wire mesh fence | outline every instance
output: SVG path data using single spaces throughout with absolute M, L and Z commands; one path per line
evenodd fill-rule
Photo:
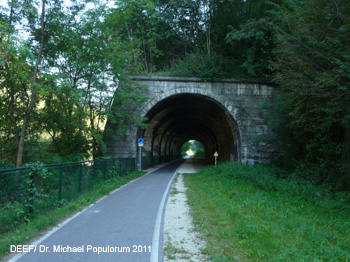
M 30 166 L 21 168 L 0 170 L 0 204 L 16 201 L 21 202 L 31 194 L 35 197 L 40 195 L 43 199 L 49 200 L 50 199 L 60 201 L 64 199 L 69 200 L 86 189 L 92 187 L 92 185 L 112 177 L 125 175 L 126 173 L 135 171 L 135 158 L 122 158 L 120 159 L 105 159 L 64 164 L 44 165 L 37 163 L 31 164 Z
M 26 167 L 21 168 L 0 170 L 0 234 L 8 231 L 14 228 L 16 224 L 25 221 L 31 216 L 35 216 L 35 214 L 57 207 L 71 200 L 80 194 L 98 184 L 111 179 L 121 177 L 125 175 L 129 172 L 135 171 L 136 167 L 135 158 L 115 158 L 62 164 L 45 165 L 40 163 L 32 163 Z M 142 170 L 174 159 L 168 159 L 163 156 L 142 157 Z
M 44 165 L 40 163 L 33 163 L 25 167 L 21 168 L 0 170 L 0 233 L 4 233 L 11 229 L 18 223 L 28 220 L 28 218 L 40 212 L 55 208 L 63 203 L 71 200 L 78 195 L 97 184 L 108 179 L 113 178 L 121 177 L 125 175 L 129 172 L 135 171 L 135 158 L 123 158 L 119 159 L 105 159 L 64 164 Z

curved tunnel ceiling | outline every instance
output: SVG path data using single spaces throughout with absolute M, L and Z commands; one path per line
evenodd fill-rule
M 237 124 L 229 113 L 218 103 L 212 99 L 203 95 L 187 94 L 179 94 L 170 97 L 161 101 L 150 110 L 147 115 L 149 126 L 139 134 L 145 139 L 144 155 L 153 156 L 166 156 L 169 160 L 180 155 L 182 145 L 189 140 L 196 140 L 202 143 L 205 148 L 206 154 L 206 158 L 209 160 L 215 151 L 218 151 L 220 160 L 225 161 L 239 158 L 238 152 L 239 142 L 239 137 Z

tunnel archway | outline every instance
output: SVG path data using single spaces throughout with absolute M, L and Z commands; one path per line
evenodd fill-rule
M 208 157 L 218 148 L 219 160 L 222 161 L 234 159 L 244 163 L 250 162 L 269 163 L 280 155 L 280 151 L 275 144 L 268 142 L 257 144 L 255 138 L 272 134 L 263 115 L 269 114 L 269 110 L 261 107 L 262 103 L 273 103 L 279 91 L 268 83 L 259 80 L 219 79 L 214 82 L 203 82 L 200 78 L 147 76 L 135 76 L 131 79 L 138 82 L 144 95 L 147 100 L 141 103 L 136 103 L 127 108 L 129 116 L 124 119 L 120 120 L 120 125 L 113 119 L 107 121 L 105 134 L 106 148 L 106 156 L 124 158 L 139 157 L 142 150 L 144 156 L 148 156 L 147 163 L 151 157 L 172 158 L 179 150 L 181 142 L 189 137 L 196 138 L 209 148 L 206 152 Z M 150 126 L 146 129 L 141 129 L 137 120 L 148 116 Z M 141 151 L 137 142 L 139 138 L 145 138 L 145 145 Z M 195 98 L 190 101 L 186 102 L 185 96 Z M 177 105 L 185 105 L 188 110 L 184 110 Z M 137 160 L 138 167 L 142 160 Z M 207 114 L 208 108 L 212 110 Z M 221 124 L 218 119 L 223 120 Z
M 139 128 L 136 136 L 144 138 L 144 146 L 142 155 L 150 157 L 151 159 L 160 158 L 166 161 L 170 161 L 181 156 L 181 146 L 188 140 L 197 140 L 205 147 L 206 159 L 209 163 L 214 161 L 213 154 L 217 151 L 219 155 L 219 162 L 230 161 L 241 161 L 241 153 L 240 132 L 237 123 L 228 110 L 218 101 L 211 97 L 200 94 L 183 93 L 181 94 L 173 94 L 154 103 L 149 103 L 153 106 L 143 114 L 147 119 L 148 128 L 144 129 Z

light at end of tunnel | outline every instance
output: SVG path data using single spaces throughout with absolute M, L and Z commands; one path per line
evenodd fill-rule
M 186 151 L 187 156 L 193 156 L 195 153 L 196 152 L 191 149 L 190 149 Z

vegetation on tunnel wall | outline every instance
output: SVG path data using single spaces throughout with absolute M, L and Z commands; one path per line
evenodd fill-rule
M 274 34 L 272 28 L 272 20 L 269 13 L 273 7 L 270 3 L 279 3 L 279 0 L 268 1 L 264 0 L 257 1 L 231 0 L 170 1 L 166 0 L 118 0 L 113 15 L 120 29 L 121 35 L 126 39 L 132 39 L 134 50 L 134 59 L 140 60 L 145 73 L 152 73 L 166 70 L 168 74 L 179 76 L 196 76 L 208 81 L 225 77 L 264 78 L 270 73 L 268 63 L 272 56 L 272 49 L 274 45 Z

